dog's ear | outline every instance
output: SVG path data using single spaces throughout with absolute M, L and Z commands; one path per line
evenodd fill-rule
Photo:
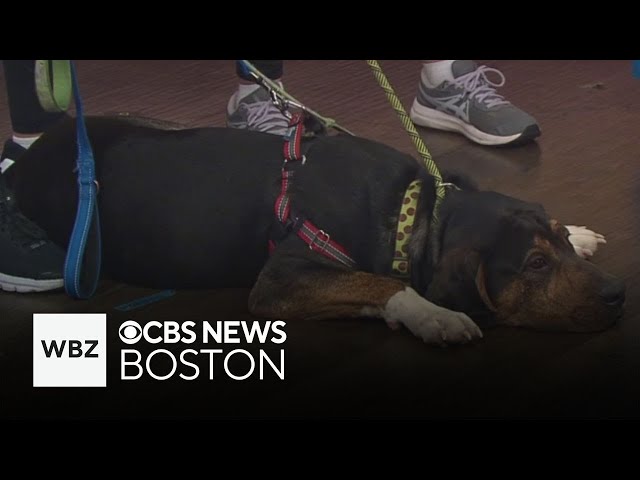
M 478 293 L 482 301 L 487 308 L 493 313 L 497 313 L 497 309 L 495 306 L 488 293 L 486 283 L 487 283 L 486 274 L 485 262 L 481 260 L 479 264 L 475 278 L 475 282 Z
M 484 263 L 479 252 L 475 250 L 458 248 L 450 250 L 444 254 L 435 269 L 433 277 L 425 295 L 427 299 L 443 307 L 473 315 L 484 315 L 497 311 L 487 291 L 486 285 L 487 281 Z

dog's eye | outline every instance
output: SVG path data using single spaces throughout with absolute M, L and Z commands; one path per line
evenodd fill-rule
M 528 267 L 534 270 L 541 270 L 545 268 L 549 265 L 547 261 L 544 257 L 540 255 L 536 255 L 530 259 L 528 263 Z

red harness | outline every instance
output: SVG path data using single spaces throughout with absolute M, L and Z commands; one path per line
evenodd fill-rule
M 282 168 L 282 175 L 281 192 L 275 203 L 275 213 L 278 220 L 282 225 L 286 232 L 293 231 L 308 245 L 310 249 L 349 267 L 355 267 L 356 263 L 348 254 L 346 249 L 332 239 L 328 233 L 318 228 L 309 220 L 298 217 L 291 219 L 291 202 L 288 191 L 294 171 L 289 168 L 291 162 L 301 161 L 304 166 L 306 159 L 301 153 L 301 141 L 304 129 L 302 112 L 295 112 L 292 116 L 289 123 L 290 130 L 284 141 L 284 164 Z M 269 246 L 271 252 L 275 247 L 275 242 L 270 239 Z

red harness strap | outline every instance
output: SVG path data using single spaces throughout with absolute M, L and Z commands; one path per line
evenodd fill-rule
M 284 142 L 284 164 L 282 168 L 282 178 L 281 191 L 275 203 L 275 213 L 278 220 L 283 224 L 292 223 L 297 224 L 298 222 L 290 222 L 291 209 L 288 191 L 294 171 L 288 169 L 289 162 L 301 161 L 303 165 L 307 159 L 301 153 L 301 141 L 304 129 L 302 112 L 295 112 L 289 121 L 290 131 Z M 356 263 L 348 254 L 345 248 L 330 238 L 329 234 L 318 228 L 306 218 L 295 230 L 297 235 L 308 245 L 310 249 L 350 267 L 355 267 Z M 276 246 L 270 241 L 270 248 L 272 249 Z

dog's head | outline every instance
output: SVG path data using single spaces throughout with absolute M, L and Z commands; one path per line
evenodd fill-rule
M 624 284 L 616 278 L 601 271 L 594 265 L 578 256 L 569 240 L 569 231 L 558 222 L 549 218 L 541 206 L 524 202 L 492 192 L 461 192 L 445 214 L 442 230 L 441 254 L 425 295 L 428 299 L 447 308 L 464 312 L 477 319 L 491 319 L 488 323 L 530 327 L 542 330 L 577 331 L 597 331 L 609 327 L 621 316 L 624 299 Z

